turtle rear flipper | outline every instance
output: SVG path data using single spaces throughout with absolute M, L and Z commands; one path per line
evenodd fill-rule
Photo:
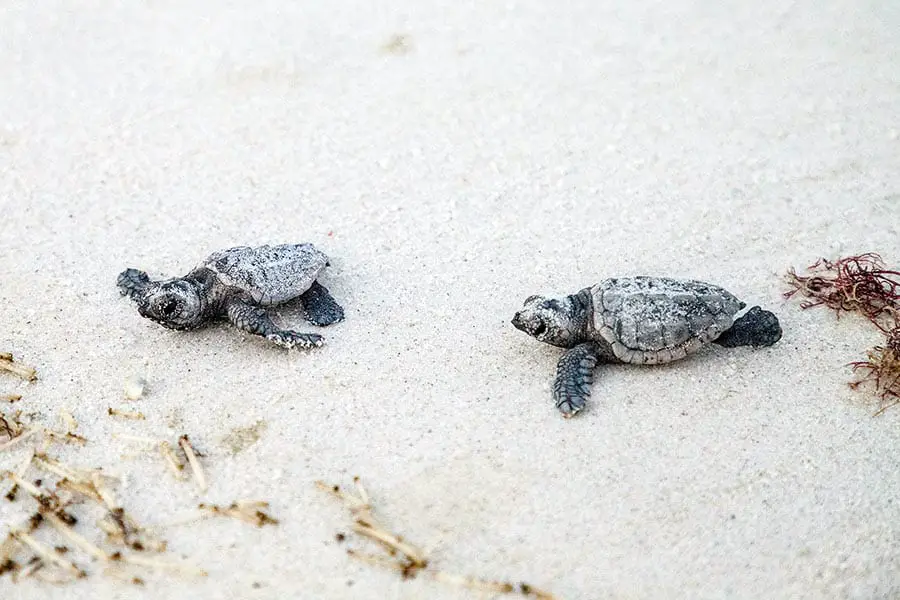
M 782 330 L 777 318 L 772 312 L 764 310 L 756 306 L 734 322 L 732 326 L 713 342 L 724 347 L 752 346 L 757 347 L 764 347 L 773 345 L 782 337 Z
M 327 289 L 318 282 L 314 282 L 308 290 L 300 296 L 305 315 L 307 320 L 314 325 L 321 326 L 327 326 L 344 320 L 344 313 L 343 309 L 335 300 Z

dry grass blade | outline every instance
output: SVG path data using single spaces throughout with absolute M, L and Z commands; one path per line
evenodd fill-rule
M 356 518 L 350 529 L 358 535 L 376 541 L 386 550 L 387 555 L 379 555 L 360 552 L 351 548 L 346 551 L 349 556 L 372 565 L 390 569 L 397 572 L 404 579 L 415 578 L 421 571 L 436 581 L 485 593 L 498 594 L 512 594 L 546 600 L 555 600 L 554 595 L 524 583 L 515 584 L 447 573 L 431 566 L 425 554 L 413 545 L 404 541 L 402 537 L 378 525 L 373 517 L 369 494 L 357 477 L 353 479 L 359 495 L 357 496 L 335 485 L 328 485 L 321 481 L 315 481 L 317 487 L 342 501 Z M 344 534 L 337 534 L 337 539 L 342 542 L 346 539 Z
M 158 539 L 141 527 L 121 508 L 116 508 L 109 511 L 102 520 L 97 523 L 98 527 L 106 533 L 110 542 L 125 546 L 137 551 L 145 551 L 164 552 L 167 547 L 167 542 Z
M 65 479 L 79 483 L 91 485 L 93 484 L 94 471 L 83 470 L 74 468 L 64 464 L 57 460 L 50 457 L 44 453 L 36 453 L 34 457 L 33 462 L 37 467 Z
M 431 574 L 434 579 L 450 585 L 487 593 L 502 594 L 515 594 L 527 597 L 532 597 L 542 600 L 555 600 L 555 595 L 523 582 L 515 584 L 508 582 L 490 581 L 438 571 Z
M 159 443 L 159 451 L 167 465 L 177 479 L 183 480 L 184 476 L 183 472 L 184 466 L 178 458 L 169 442 L 164 441 Z
M 54 441 L 66 444 L 74 444 L 84 446 L 88 440 L 82 436 L 71 432 L 60 432 L 48 429 L 44 429 L 43 432 L 48 438 Z
M 33 436 L 37 433 L 41 432 L 41 430 L 32 428 L 24 431 L 17 436 L 2 444 L 0 444 L 0 451 L 8 450 L 20 444 Z
M 67 524 L 56 515 L 51 512 L 43 512 L 44 519 L 65 537 L 95 558 L 106 561 L 110 560 L 110 556 L 105 552 L 94 544 L 76 532 Z
M 7 371 L 27 381 L 35 381 L 37 377 L 35 369 L 15 362 L 11 353 L 0 353 L 0 371 Z
M 114 416 L 126 419 L 133 420 L 145 420 L 146 418 L 143 413 L 130 411 L 124 411 L 110 407 L 108 407 L 107 412 L 109 416 Z
M 196 452 L 192 446 L 187 435 L 182 435 L 179 439 L 179 444 L 183 451 L 188 462 L 191 467 L 195 480 L 201 493 L 205 493 L 208 488 L 207 481 L 204 472 L 197 456 Z
M 189 564 L 175 563 L 139 556 L 119 556 L 119 560 L 126 563 L 147 567 L 164 570 L 176 571 L 185 574 L 199 576 L 203 577 L 207 576 L 207 572 L 199 568 Z
M 405 556 L 414 566 L 422 568 L 427 566 L 427 562 L 421 550 L 406 542 L 399 536 L 388 531 L 380 528 L 373 527 L 357 522 L 350 527 L 356 533 L 374 540 L 382 544 L 393 552 L 398 552 Z
M 227 507 L 222 507 L 215 505 L 199 504 L 198 508 L 211 514 L 235 518 L 259 527 L 266 525 L 277 525 L 279 521 L 273 518 L 263 511 L 269 507 L 269 502 L 252 501 L 250 502 L 236 502 Z
M 13 531 L 12 534 L 17 540 L 30 548 L 45 561 L 56 565 L 78 578 L 86 577 L 86 573 L 70 561 L 67 560 L 51 549 L 36 540 L 27 533 L 20 531 Z
M 47 502 L 50 498 L 50 496 L 38 487 L 18 474 L 10 471 L 2 472 L 2 477 L 10 480 L 19 488 L 24 490 L 36 499 L 42 502 Z
M 76 493 L 92 500 L 101 506 L 104 504 L 104 500 L 94 488 L 93 484 L 74 481 L 66 478 L 64 478 L 57 483 L 58 489 Z
M 353 558 L 377 567 L 390 569 L 396 571 L 402 575 L 405 569 L 404 565 L 393 558 L 380 555 L 359 552 L 349 548 L 346 553 Z

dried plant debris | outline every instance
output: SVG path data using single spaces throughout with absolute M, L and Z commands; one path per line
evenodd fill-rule
M 0 353 L 0 371 L 6 371 L 15 375 L 27 381 L 35 381 L 37 378 L 36 369 L 15 362 L 12 353 Z
M 144 414 L 139 412 L 128 411 L 124 411 L 110 407 L 108 407 L 107 410 L 108 415 L 130 420 L 145 420 L 146 418 Z
M 881 403 L 877 415 L 900 403 L 900 325 L 889 333 L 885 346 L 877 346 L 868 351 L 867 360 L 850 363 L 854 371 L 862 376 L 850 384 L 854 389 L 865 383 L 873 384 L 875 392 Z
M 22 411 L 0 413 L 0 451 L 7 450 L 37 436 L 37 444 L 26 446 L 27 459 L 14 469 L 0 470 L 0 493 L 7 502 L 34 502 L 32 515 L 19 524 L 2 524 L 9 534 L 0 539 L 0 577 L 7 575 L 14 582 L 29 578 L 60 584 L 90 576 L 93 564 L 100 563 L 104 574 L 135 585 L 145 585 L 148 570 L 166 571 L 195 576 L 206 576 L 204 571 L 192 565 L 158 556 L 168 551 L 166 542 L 153 529 L 142 526 L 122 505 L 115 490 L 119 480 L 99 469 L 76 467 L 51 454 L 54 443 L 83 444 L 88 440 L 74 432 L 79 425 L 69 411 L 60 411 L 61 429 L 57 430 L 33 425 L 22 417 Z M 187 435 L 182 435 L 175 444 L 153 438 L 116 434 L 121 438 L 150 444 L 178 478 L 183 479 L 188 466 L 201 493 L 207 489 L 207 480 L 200 461 L 204 455 L 196 450 Z M 200 505 L 207 516 L 216 515 L 243 520 L 260 527 L 279 523 L 267 513 L 268 504 L 263 502 L 235 502 L 228 506 Z M 110 408 L 109 413 L 124 417 L 128 414 Z M 39 478 L 28 474 L 29 470 L 40 470 Z
M 127 565 L 146 568 L 172 570 L 201 575 L 202 571 L 192 566 L 145 556 L 149 552 L 158 553 L 166 551 L 166 543 L 138 524 L 118 503 L 110 486 L 111 479 L 98 470 L 74 467 L 43 453 L 34 453 L 26 467 L 36 467 L 49 475 L 32 482 L 19 473 L 3 472 L 0 477 L 12 481 L 15 489 L 27 493 L 36 503 L 36 511 L 24 522 L 11 528 L 6 540 L 0 546 L 0 575 L 10 573 L 16 580 L 44 573 L 45 579 L 59 583 L 85 577 L 89 574 L 71 554 L 84 554 L 89 559 L 120 569 Z M 103 548 L 103 543 L 92 540 L 90 536 L 75 530 L 76 525 L 92 522 L 87 513 L 92 512 L 101 514 L 97 524 L 100 532 L 106 533 L 105 543 L 121 547 L 108 550 Z M 42 527 L 52 529 L 66 544 L 53 547 L 40 540 L 33 534 Z M 57 478 L 54 486 L 47 478 Z M 78 507 L 79 518 L 72 512 Z M 32 556 L 19 556 L 23 552 Z
M 19 436 L 25 431 L 25 427 L 20 420 L 22 412 L 18 411 L 12 415 L 6 415 L 0 412 L 0 436 L 5 436 L 5 441 L 13 440 L 15 438 Z
M 168 469 L 172 472 L 176 479 L 181 480 L 186 479 L 184 471 L 186 464 L 190 464 L 188 457 L 188 452 L 192 453 L 199 469 L 198 455 L 189 442 L 187 436 L 182 436 L 189 449 L 187 451 L 179 440 L 179 447 L 182 451 L 183 461 L 178 455 L 170 442 L 153 438 L 123 434 L 116 434 L 117 437 L 131 441 L 143 443 L 156 447 L 160 456 Z M 205 475 L 200 469 L 201 484 L 206 485 Z
M 381 553 L 367 553 L 351 548 L 346 551 L 349 556 L 372 565 L 393 570 L 404 579 L 411 579 L 422 573 L 439 582 L 486 593 L 515 595 L 537 598 L 543 600 L 553 600 L 555 596 L 525 583 L 514 584 L 509 582 L 495 581 L 448 573 L 434 567 L 429 561 L 422 550 L 408 542 L 379 523 L 374 516 L 369 495 L 357 476 L 354 480 L 355 491 L 346 490 L 337 485 L 329 485 L 320 481 L 316 482 L 317 487 L 342 501 L 350 511 L 353 519 L 350 529 L 359 536 L 376 543 L 381 549 Z M 337 533 L 335 539 L 339 542 L 346 542 L 347 536 L 343 533 Z
M 198 508 L 211 514 L 233 518 L 261 527 L 265 525 L 276 525 L 280 522 L 268 515 L 264 510 L 268 510 L 269 506 L 268 502 L 254 501 L 238 501 L 227 507 L 222 507 L 215 505 L 199 504 Z
M 884 321 L 897 326 L 900 315 L 900 271 L 887 269 L 881 256 L 875 252 L 860 255 L 832 260 L 821 259 L 807 268 L 808 275 L 798 275 L 792 267 L 787 273 L 787 282 L 793 288 L 784 294 L 787 299 L 798 293 L 810 299 L 800 303 L 803 309 L 824 305 L 838 312 L 845 311 L 860 312 L 885 332 L 893 326 L 885 326 Z
M 875 253 L 865 254 L 832 260 L 821 259 L 807 269 L 808 275 L 798 275 L 793 268 L 787 273 L 787 280 L 792 289 L 785 293 L 786 299 L 798 293 L 810 299 L 800 304 L 803 309 L 823 305 L 829 307 L 839 314 L 844 311 L 861 313 L 886 336 L 885 343 L 868 350 L 866 361 L 857 361 L 849 364 L 861 378 L 849 384 L 855 389 L 861 385 L 871 383 L 880 402 L 878 414 L 900 402 L 900 271 L 888 269 L 880 255 Z
M 191 444 L 186 434 L 179 437 L 179 444 L 189 465 L 190 465 L 195 481 L 201 493 L 206 493 L 208 486 L 204 471 L 199 461 L 200 454 L 195 450 Z

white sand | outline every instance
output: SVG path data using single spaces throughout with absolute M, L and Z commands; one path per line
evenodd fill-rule
M 567 598 L 883 598 L 900 596 L 900 409 L 875 418 L 868 395 L 847 389 L 847 364 L 878 339 L 861 321 L 782 303 L 780 272 L 820 256 L 876 249 L 900 263 L 900 37 L 900 4 L 849 1 L 688 2 L 538 2 L 406 2 L 376 9 L 366 2 L 205 2 L 5 2 L 0 22 L 0 345 L 38 367 L 42 379 L 31 386 L 0 377 L 0 392 L 24 394 L 20 407 L 50 424 L 60 409 L 71 409 L 91 443 L 82 450 L 59 450 L 61 458 L 125 474 L 122 500 L 142 522 L 164 524 L 185 516 L 198 501 L 270 500 L 281 527 L 259 530 L 237 522 L 211 521 L 166 530 L 171 551 L 207 568 L 208 579 L 148 576 L 145 590 L 98 575 L 67 588 L 0 580 L 0 595 L 21 598 L 458 598 L 461 592 L 425 581 L 400 582 L 394 575 L 351 562 L 332 538 L 346 523 L 342 509 L 312 486 L 318 477 L 341 483 L 362 474 L 387 521 L 431 550 L 435 563 L 449 570 L 532 582 Z M 641 273 L 699 278 L 724 285 L 747 301 L 776 309 L 786 332 L 782 343 L 764 351 L 714 349 L 666 368 L 601 367 L 589 410 L 567 422 L 553 409 L 548 390 L 558 353 L 515 331 L 508 322 L 527 294 L 571 292 L 609 276 Z M 334 257 L 326 282 L 348 311 L 347 321 L 326 331 L 328 345 L 315 353 L 285 353 L 222 325 L 193 333 L 170 332 L 142 319 L 113 286 L 117 273 L 128 265 L 174 276 L 222 246 L 311 240 Z M 190 484 L 176 484 L 155 457 L 129 458 L 135 446 L 109 437 L 117 432 L 170 438 L 186 431 L 205 452 L 210 491 L 199 498 Z M 145 423 L 110 419 L 105 408 L 119 405 L 126 376 L 145 375 L 149 393 L 128 407 L 148 415 Z M 223 436 L 261 420 L 267 424 L 259 442 L 232 457 Z M 28 505 L 0 502 L 0 535 Z M 398 34 L 408 36 L 406 53 L 384 48 Z M 20 464 L 20 451 L 0 456 L 0 469 Z M 300 324 L 297 308 L 280 311 L 283 322 Z

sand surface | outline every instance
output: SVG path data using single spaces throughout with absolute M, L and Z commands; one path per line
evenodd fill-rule
M 0 596 L 22 598 L 311 598 L 391 599 L 479 597 L 424 580 L 408 581 L 350 560 L 333 535 L 347 527 L 345 511 L 312 485 L 317 478 L 344 484 L 361 474 L 386 522 L 429 549 L 435 564 L 450 571 L 531 582 L 566 598 L 887 598 L 900 596 L 900 409 L 873 419 L 874 402 L 847 387 L 847 367 L 879 339 L 862 321 L 783 303 L 781 273 L 818 257 L 875 249 L 900 262 L 900 3 L 851 1 L 663 2 L 271 2 L 4 2 L 0 22 L 0 348 L 39 368 L 34 385 L 0 376 L 0 393 L 21 393 L 20 409 L 51 425 L 62 408 L 76 416 L 87 447 L 53 449 L 64 460 L 121 474 L 120 500 L 142 522 L 162 526 L 191 514 L 197 502 L 227 503 L 239 498 L 269 500 L 280 527 L 263 529 L 223 519 L 163 528 L 171 553 L 208 569 L 206 579 L 149 574 L 144 589 L 101 575 L 101 565 L 84 563 L 95 576 L 68 587 L 0 580 Z M 715 348 L 669 367 L 601 367 L 588 411 L 566 422 L 551 405 L 550 384 L 559 352 L 515 331 L 508 322 L 528 294 L 567 294 L 604 278 L 629 273 L 707 279 L 780 314 L 784 341 L 766 350 Z M 324 281 L 347 309 L 347 321 L 324 331 L 328 345 L 313 353 L 284 352 L 225 326 L 174 333 L 141 318 L 113 286 L 119 270 L 134 265 L 156 276 L 182 274 L 213 250 L 236 245 L 312 241 L 333 257 Z M 205 454 L 209 492 L 175 481 L 158 458 L 113 435 L 119 433 L 170 439 L 187 432 Z M 145 422 L 110 418 L 106 407 L 122 407 L 122 381 L 134 373 L 148 378 L 148 394 L 127 408 L 145 413 Z M 1 503 L 0 535 L 27 512 L 28 502 Z M 259 440 L 243 448 L 229 434 L 259 422 Z M 0 455 L 0 469 L 16 467 L 26 455 L 23 448 Z M 305 328 L 299 308 L 278 310 L 280 321 Z

